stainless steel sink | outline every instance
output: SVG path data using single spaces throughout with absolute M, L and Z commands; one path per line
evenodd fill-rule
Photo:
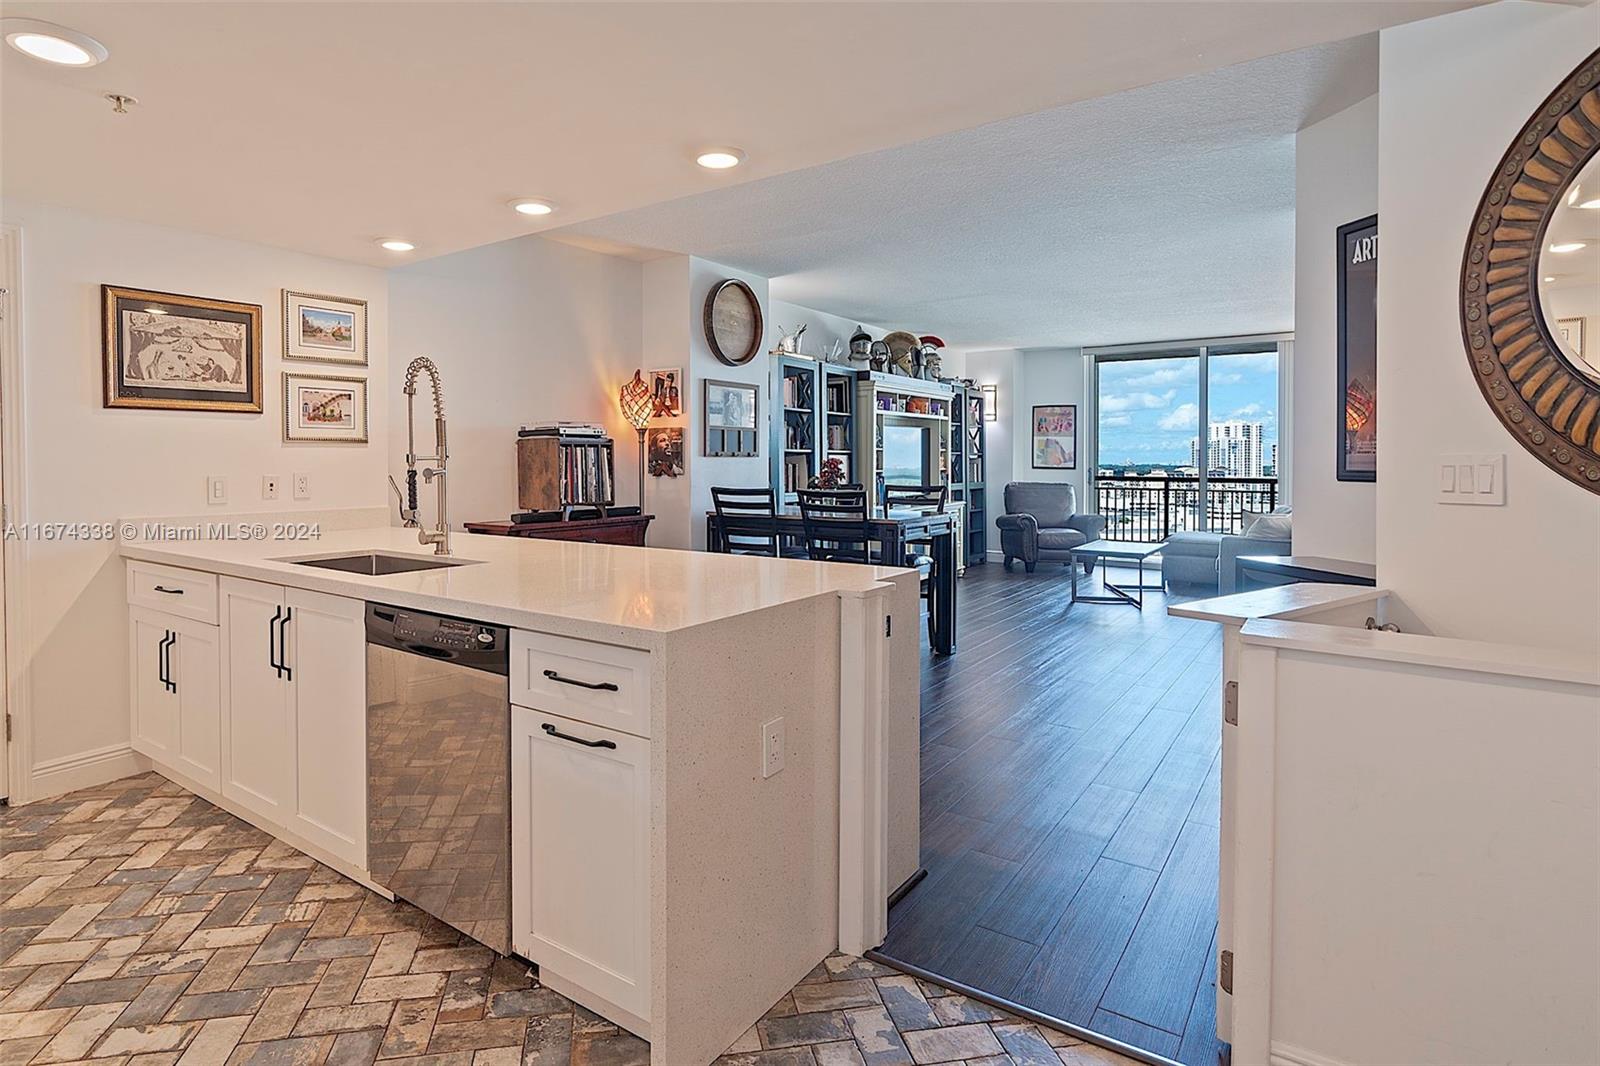
M 458 566 L 470 561 L 397 555 L 375 552 L 332 557 L 287 559 L 279 560 L 300 565 L 373 576 L 378 576 Z

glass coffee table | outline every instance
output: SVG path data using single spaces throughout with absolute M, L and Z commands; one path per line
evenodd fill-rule
M 1068 566 L 1072 573 L 1071 602 L 1128 604 L 1142 610 L 1144 591 L 1161 591 L 1165 587 L 1160 584 L 1147 584 L 1145 578 L 1145 561 L 1151 556 L 1161 551 L 1162 543 L 1127 542 L 1108 540 L 1094 540 L 1072 549 L 1071 553 L 1075 562 L 1082 557 L 1097 560 L 1101 568 L 1104 595 L 1080 595 L 1078 591 L 1079 569 L 1076 565 Z M 1137 560 L 1138 582 L 1131 585 L 1112 583 L 1105 565 L 1107 560 Z

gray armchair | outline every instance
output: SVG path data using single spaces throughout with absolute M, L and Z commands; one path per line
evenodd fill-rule
M 995 520 L 1000 533 L 1005 569 L 1010 570 L 1014 560 L 1022 561 L 1027 572 L 1033 573 L 1039 561 L 1057 561 L 1070 564 L 1072 549 L 1100 537 L 1106 523 L 1100 515 L 1077 513 L 1075 487 L 1067 483 L 1010 482 L 1004 488 L 1005 514 Z M 1083 560 L 1085 574 L 1092 572 L 1093 560 Z

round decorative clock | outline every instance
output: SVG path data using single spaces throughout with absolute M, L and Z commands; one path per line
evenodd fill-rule
M 749 285 L 740 280 L 731 278 L 718 282 L 708 295 L 704 310 L 704 328 L 707 341 L 714 355 L 726 365 L 736 366 L 748 363 L 759 351 L 764 333 L 764 321 L 759 300 Z

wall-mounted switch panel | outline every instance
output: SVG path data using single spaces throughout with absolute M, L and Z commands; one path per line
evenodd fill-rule
M 1497 506 L 1505 504 L 1505 453 L 1453 453 L 1439 455 L 1436 501 L 1443 504 Z
M 293 498 L 297 500 L 306 500 L 311 498 L 310 477 L 309 473 L 297 473 L 293 475 L 292 488 Z
M 262 500 L 275 500 L 279 497 L 280 485 L 280 478 L 274 475 L 265 475 L 262 479 L 261 496 Z
M 226 478 L 219 476 L 207 476 L 206 483 L 207 504 L 212 505 L 226 504 L 228 499 Z

